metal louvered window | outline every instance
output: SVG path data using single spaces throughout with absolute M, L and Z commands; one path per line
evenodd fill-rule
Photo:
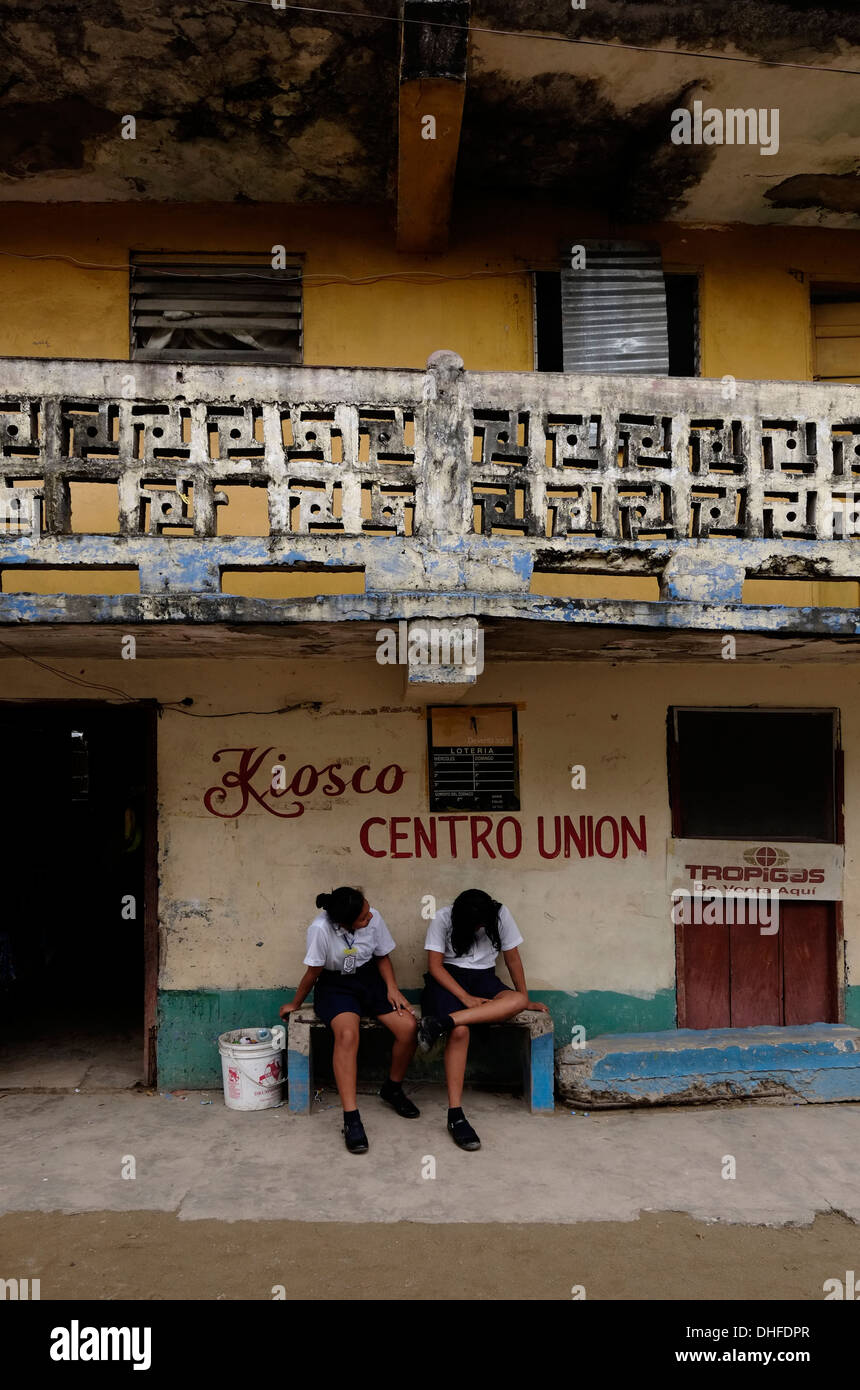
M 255 361 L 293 364 L 302 362 L 302 269 L 298 262 L 273 270 L 270 255 L 225 254 L 217 257 L 175 255 L 134 255 L 130 266 L 131 354 L 133 359 L 202 362 L 236 362 Z
M 669 352 L 665 285 L 659 246 L 636 242 L 592 241 L 581 243 L 585 251 L 585 266 L 572 270 L 569 255 L 561 271 L 563 371 L 590 374 L 622 374 L 669 375 Z

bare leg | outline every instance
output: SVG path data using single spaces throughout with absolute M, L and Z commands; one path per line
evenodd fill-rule
M 449 1107 L 454 1108 L 461 1106 L 467 1056 L 470 1037 L 469 1028 L 463 1023 L 454 1028 L 449 1036 L 444 1055 L 445 1070 L 448 1093 Z
M 394 1012 L 378 1016 L 378 1021 L 387 1028 L 394 1036 L 390 1070 L 390 1079 L 398 1083 L 402 1082 L 416 1050 L 417 1036 L 417 1022 L 413 1014 Z
M 356 1087 L 357 1073 L 357 1056 L 359 1041 L 359 1017 L 351 1012 L 344 1012 L 335 1016 L 331 1023 L 334 1036 L 333 1067 L 336 1082 L 344 1112 L 357 1109 Z
M 492 1000 L 484 1004 L 451 1012 L 450 1016 L 456 1025 L 464 1024 L 468 1025 L 491 1022 L 498 1022 L 513 1017 L 524 1009 L 528 1002 L 527 996 L 520 992 L 505 990 Z

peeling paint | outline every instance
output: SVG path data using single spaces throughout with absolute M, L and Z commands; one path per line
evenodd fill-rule
M 814 208 L 842 213 L 860 214 L 860 178 L 856 173 L 836 174 L 814 173 L 793 174 L 770 189 L 765 190 L 764 197 L 776 208 Z
M 740 381 L 728 406 L 716 381 L 494 373 L 466 373 L 457 353 L 436 352 L 424 373 L 334 369 L 243 369 L 240 394 L 232 368 L 188 367 L 178 373 L 159 364 L 135 364 L 137 404 L 121 395 L 126 364 L 13 359 L 6 363 L 4 428 L 13 447 L 31 450 L 26 472 L 43 476 L 42 526 L 0 534 L 0 568 L 10 571 L 39 567 L 131 568 L 139 573 L 140 594 L 95 596 L 6 592 L 0 596 L 0 621 L 11 623 L 367 623 L 398 618 L 483 619 L 848 638 L 858 633 L 853 609 L 743 605 L 745 579 L 860 580 L 857 546 L 851 535 L 834 534 L 834 513 L 853 450 L 860 448 L 856 386 Z M 229 419 L 232 436 L 253 437 L 248 411 L 262 418 L 265 445 L 253 464 L 255 482 L 268 490 L 271 534 L 260 537 L 218 535 L 216 516 L 224 485 L 249 476 L 247 460 L 210 456 L 209 433 Z M 274 600 L 220 593 L 223 569 L 363 572 L 366 592 Z M 529 593 L 535 568 L 555 574 L 650 575 L 660 581 L 660 601 L 552 598 Z M 72 533 L 69 485 L 114 472 L 120 534 Z M 585 414 L 601 423 L 596 444 L 580 438 L 574 422 Z M 32 502 L 32 493 L 13 486 L 0 488 L 4 507 Z M 179 436 L 182 409 L 191 414 L 190 439 Z M 285 446 L 280 421 L 289 415 L 294 443 Z M 163 455 L 169 441 L 183 449 L 182 462 Z M 516 443 L 522 419 L 528 422 L 527 443 Z M 335 460 L 332 440 L 339 434 L 343 456 Z
M 613 1035 L 589 1039 L 587 1048 L 564 1047 L 556 1053 L 556 1081 L 560 1097 L 566 1102 L 596 1108 L 635 1105 L 702 1103 L 728 1099 L 787 1098 L 813 1102 L 853 1101 L 860 1099 L 860 1030 L 844 1025 L 813 1024 L 804 1026 L 731 1029 L 675 1030 L 666 1033 Z

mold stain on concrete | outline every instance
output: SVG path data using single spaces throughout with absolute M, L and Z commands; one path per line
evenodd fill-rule
M 54 170 L 78 170 L 84 167 L 85 141 L 119 131 L 119 117 L 115 113 L 82 97 L 65 97 L 59 100 L 6 103 L 2 105 L 2 120 L 0 124 L 0 173 L 17 178 Z
M 260 197 L 260 179 L 267 181 L 267 197 L 342 199 L 346 193 L 373 202 L 388 197 L 396 147 L 398 28 L 350 14 L 343 22 L 332 16 L 315 28 L 312 16 L 245 7 L 238 19 L 233 5 L 216 3 L 203 17 L 186 9 L 148 14 L 128 0 L 105 6 L 86 0 L 78 7 L 48 3 L 37 16 L 6 6 L 5 76 L 0 91 L 0 174 L 16 181 L 81 169 L 105 183 L 105 197 L 135 195 L 122 166 L 121 115 L 131 113 L 147 126 L 152 153 L 145 191 L 152 197 L 189 197 L 187 182 L 175 159 L 176 144 L 219 147 L 225 196 Z M 327 143 L 321 159 L 312 137 L 302 149 L 302 138 L 317 131 L 326 122 Z M 70 63 L 76 75 L 74 90 L 69 83 Z
M 696 82 L 688 82 L 671 93 L 626 111 L 618 109 L 607 82 L 566 73 L 542 73 L 536 80 L 512 79 L 497 71 L 476 71 L 469 85 L 458 178 L 462 187 L 502 189 L 515 193 L 527 187 L 553 196 L 555 200 L 613 214 L 616 219 L 641 221 L 665 217 L 684 204 L 686 193 L 699 182 L 715 156 L 715 146 L 673 146 L 668 140 L 672 110 L 684 106 Z

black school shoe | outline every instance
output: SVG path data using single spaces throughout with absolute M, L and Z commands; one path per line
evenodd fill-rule
M 404 1092 L 400 1083 L 396 1083 L 388 1079 L 379 1091 L 380 1097 L 394 1108 L 397 1114 L 405 1118 L 417 1118 L 421 1112 Z
M 446 1028 L 444 1023 L 439 1019 L 431 1015 L 424 1015 L 418 1023 L 417 1040 L 418 1048 L 422 1054 L 426 1055 L 432 1050 L 442 1037 L 451 1031 L 450 1026 Z
M 447 1124 L 448 1130 L 458 1147 L 467 1151 L 475 1151 L 481 1149 L 481 1141 L 461 1111 L 458 1117 L 454 1119 L 449 1118 Z
M 351 1153 L 362 1154 L 368 1152 L 369 1144 L 358 1110 L 344 1117 L 343 1133 L 347 1150 Z

